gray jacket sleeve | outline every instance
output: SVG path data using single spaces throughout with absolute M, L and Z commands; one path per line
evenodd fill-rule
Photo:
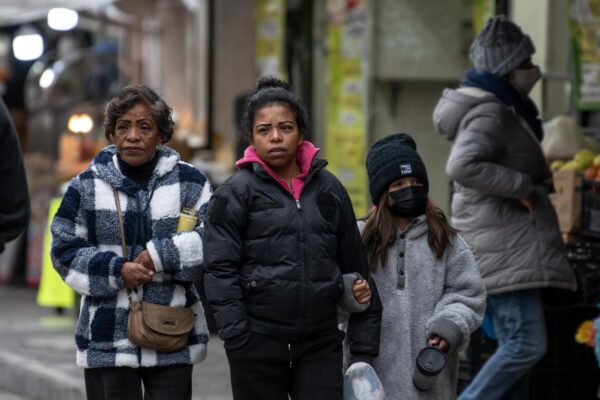
M 436 305 L 433 315 L 427 322 L 428 337 L 436 335 L 442 337 L 448 341 L 451 352 L 461 351 L 468 345 L 470 335 L 480 326 L 484 314 L 486 303 L 486 292 L 484 284 L 477 267 L 473 254 L 464 240 L 457 234 L 452 246 L 448 247 L 445 278 L 444 293 Z
M 532 184 L 529 175 L 511 169 L 498 163 L 498 159 L 502 155 L 503 147 L 501 143 L 502 137 L 502 126 L 496 116 L 483 114 L 464 122 L 452 148 L 446 167 L 446 171 L 450 178 L 466 188 L 470 188 L 486 194 L 517 199 L 526 198 L 532 191 Z
M 5 243 L 16 238 L 29 225 L 30 213 L 30 204 L 26 176 L 21 152 L 16 132 L 5 104 L 0 99 L 0 193 L 3 193 L 0 197 L 0 253 L 4 248 Z

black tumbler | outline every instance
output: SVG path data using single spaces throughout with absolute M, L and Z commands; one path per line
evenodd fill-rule
M 445 355 L 436 347 L 426 347 L 420 351 L 417 357 L 413 377 L 413 383 L 416 388 L 422 391 L 425 391 L 431 389 L 435 383 L 439 374 L 445 366 Z

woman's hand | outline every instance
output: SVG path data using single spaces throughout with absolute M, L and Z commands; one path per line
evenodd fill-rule
M 154 271 L 147 268 L 143 265 L 139 263 L 135 262 L 125 262 L 122 267 L 121 272 L 122 277 L 125 282 L 127 288 L 132 289 L 140 285 L 151 282 L 152 278 L 154 274 Z
M 143 265 L 146 268 L 153 272 L 156 272 L 155 267 L 153 263 L 153 261 L 148 251 L 149 250 L 143 250 L 135 259 L 133 262 L 136 263 Z
M 444 353 L 448 351 L 449 347 L 448 342 L 443 338 L 439 336 L 434 336 L 428 340 L 428 346 L 431 347 L 437 347 L 440 351 L 444 352 Z
M 353 295 L 355 299 L 358 303 L 364 304 L 369 302 L 371 298 L 371 292 L 367 280 L 362 279 L 354 281 L 352 289 Z
M 522 206 L 527 209 L 527 211 L 531 214 L 533 211 L 533 202 L 531 198 L 529 197 L 519 200 Z

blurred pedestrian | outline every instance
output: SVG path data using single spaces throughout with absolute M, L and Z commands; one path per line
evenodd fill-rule
M 540 146 L 543 132 L 537 108 L 528 94 L 541 77 L 540 68 L 530 59 L 535 49 L 530 37 L 503 15 L 489 19 L 472 44 L 470 56 L 476 68 L 467 70 L 460 88 L 456 90 L 446 89 L 434 112 L 433 119 L 438 131 L 449 140 L 455 140 L 445 169 L 454 183 L 454 194 L 452 202 L 452 221 L 472 247 L 489 295 L 487 313 L 491 318 L 498 341 L 498 348 L 461 395 L 460 400 L 474 399 L 525 398 L 526 385 L 517 383 L 546 354 L 547 334 L 539 288 L 576 289 L 576 280 L 564 254 L 556 214 L 548 196 L 551 175 Z
M 55 267 L 66 283 L 82 296 L 81 310 L 76 330 L 77 364 L 84 368 L 88 399 L 191 399 L 192 365 L 205 359 L 208 338 L 203 310 L 193 283 L 201 275 L 203 220 L 211 190 L 209 182 L 203 173 L 181 160 L 177 153 L 165 145 L 172 137 L 174 130 L 171 108 L 149 87 L 138 85 L 123 88 L 107 105 L 104 117 L 104 134 L 112 144 L 101 150 L 88 167 L 71 182 L 52 224 L 52 257 Z M 131 290 L 132 300 L 192 309 L 197 317 L 185 348 L 171 352 L 161 352 L 135 346 L 128 338 L 128 290 Z M 181 212 L 198 218 L 189 231 L 176 232 Z M 116 196 L 123 214 L 127 254 L 121 254 L 121 237 Z
M 0 197 L 0 254 L 4 249 L 5 244 L 14 239 L 27 228 L 30 218 L 30 202 L 24 165 L 17 134 L 9 113 L 4 103 L 0 98 L 0 193 L 3 193 Z
M 411 135 L 400 133 L 385 137 L 374 144 L 368 153 L 366 164 L 372 201 L 375 206 L 365 220 L 359 221 L 373 277 L 377 285 L 383 306 L 380 356 L 374 360 L 374 367 L 382 383 L 387 397 L 393 399 L 435 399 L 446 400 L 455 398 L 458 374 L 458 352 L 467 346 L 471 334 L 480 325 L 485 309 L 485 288 L 471 251 L 464 240 L 448 222 L 442 210 L 434 206 L 428 198 L 428 180 L 426 168 L 416 149 L 416 145 Z M 445 366 L 430 389 L 422 392 L 413 385 L 413 376 L 418 354 L 426 347 L 437 347 L 446 357 Z
M 381 307 L 375 286 L 371 283 L 371 292 L 367 290 L 368 266 L 350 199 L 341 183 L 325 169 L 326 161 L 315 157 L 320 150 L 304 138 L 309 132 L 307 111 L 285 82 L 268 77 L 260 79 L 256 90 L 246 104 L 242 129 L 251 144 L 237 163 L 239 170 L 225 183 L 216 190 L 209 204 L 204 239 L 206 295 L 215 315 L 220 337 L 224 340 L 230 368 L 234 400 L 249 399 L 287 400 L 289 394 L 292 399 L 342 399 L 342 342 L 344 335 L 337 327 L 337 308 L 342 273 L 359 272 L 364 279 L 353 286 L 355 296 L 360 302 L 371 301 L 368 310 L 350 317 L 348 332 L 352 361 L 369 361 L 378 354 Z

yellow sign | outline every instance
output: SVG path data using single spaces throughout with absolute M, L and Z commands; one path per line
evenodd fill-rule
M 285 47 L 285 42 L 286 4 L 285 0 L 257 0 L 256 7 L 256 63 L 259 76 L 271 75 L 286 80 L 284 51 Z
M 572 50 L 574 78 L 573 87 L 577 107 L 581 110 L 600 110 L 600 47 L 597 42 L 600 35 L 600 0 L 583 0 L 574 3 L 571 9 L 570 18 L 571 42 Z
M 329 170 L 338 177 L 348 192 L 354 207 L 355 212 L 359 217 L 368 211 L 367 182 L 366 171 L 364 166 L 365 150 L 367 144 L 365 111 L 366 101 L 366 72 L 365 74 L 367 10 L 365 1 L 342 2 L 335 0 L 328 0 L 329 21 L 328 32 L 327 86 L 326 115 L 326 156 Z
M 484 28 L 486 21 L 490 18 L 494 16 L 495 6 L 495 1 L 491 0 L 474 0 L 473 7 L 473 33 L 476 34 L 480 32 Z

